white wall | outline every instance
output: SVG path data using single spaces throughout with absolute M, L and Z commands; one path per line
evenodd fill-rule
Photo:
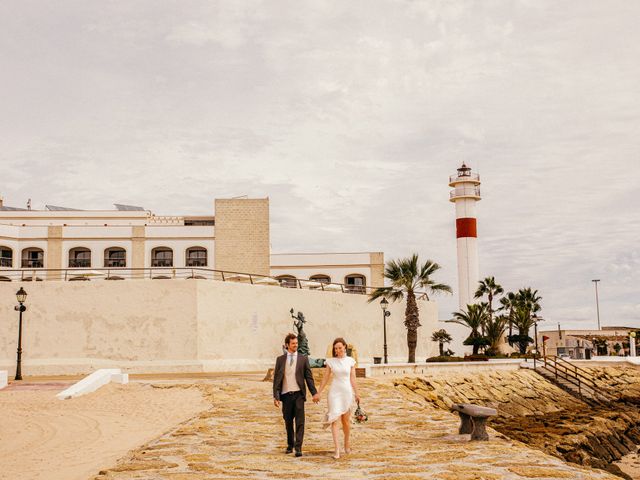
M 59 282 L 55 281 L 0 284 L 0 369 L 15 369 L 18 315 L 14 310 L 15 292 L 21 285 L 28 291 L 23 334 L 23 375 L 84 373 L 106 366 L 117 367 L 136 372 L 183 371 L 260 370 L 272 365 L 274 359 L 280 352 L 284 336 L 293 329 L 289 308 L 305 313 L 312 356 L 324 358 L 326 349 L 335 337 L 342 336 L 356 345 L 361 362 L 371 363 L 373 356 L 382 356 L 382 314 L 377 302 L 369 304 L 366 296 L 202 280 L 129 280 L 117 282 Z M 391 304 L 392 315 L 387 320 L 388 344 L 390 361 L 406 361 L 407 354 L 404 304 Z M 419 301 L 421 326 L 416 359 L 421 363 L 438 348 L 429 338 L 437 323 L 436 303 Z

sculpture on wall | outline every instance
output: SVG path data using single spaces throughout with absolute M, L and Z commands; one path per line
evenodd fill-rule
M 294 310 L 292 307 L 290 311 L 291 316 L 294 320 L 293 325 L 296 330 L 296 334 L 298 338 L 298 352 L 309 357 L 309 363 L 312 368 L 324 367 L 325 359 L 312 359 L 310 356 L 310 351 L 306 334 L 304 331 L 304 325 L 306 322 L 303 312 L 299 312 L 294 316 Z

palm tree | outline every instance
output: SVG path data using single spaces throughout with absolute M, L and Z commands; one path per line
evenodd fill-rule
M 414 254 L 410 257 L 396 260 L 391 260 L 387 262 L 384 275 L 386 279 L 390 280 L 391 286 L 377 288 L 371 293 L 368 301 L 371 302 L 381 297 L 394 301 L 399 301 L 406 297 L 405 319 L 404 323 L 407 329 L 408 363 L 415 363 L 415 352 L 417 344 L 417 330 L 420 325 L 418 308 L 416 300 L 416 293 L 421 293 L 429 301 L 429 293 L 452 292 L 451 287 L 445 284 L 437 283 L 431 278 L 434 273 L 442 267 L 429 259 L 423 264 L 419 264 L 418 254 Z
M 453 319 L 446 321 L 449 323 L 456 323 L 467 327 L 471 329 L 470 335 L 463 342 L 464 345 L 469 345 L 473 346 L 472 354 L 477 355 L 480 347 L 488 344 L 486 337 L 482 335 L 480 331 L 487 319 L 487 304 L 483 303 L 484 304 L 471 304 L 467 305 L 467 311 L 453 312 Z
M 434 332 L 431 337 L 431 341 L 438 342 L 439 346 L 439 356 L 444 356 L 444 345 L 451 342 L 452 338 L 450 334 L 444 329 L 439 330 Z
M 509 334 L 507 335 L 511 336 L 513 332 L 513 312 L 516 306 L 517 302 L 517 298 L 516 294 L 512 292 L 508 292 L 505 296 L 500 299 L 501 306 L 498 310 L 508 311 L 507 318 L 508 316 Z
M 541 309 L 540 301 L 542 297 L 538 296 L 537 291 L 528 287 L 519 290 L 512 305 L 512 316 L 511 321 L 518 331 L 517 335 L 512 334 L 508 337 L 510 344 L 517 343 L 521 354 L 525 354 L 528 344 L 534 341 L 529 335 L 529 331 L 539 319 L 537 314 Z
M 475 293 L 474 298 L 481 298 L 486 294 L 488 298 L 488 307 L 489 321 L 493 321 L 493 315 L 494 311 L 492 307 L 493 300 L 495 295 L 502 294 L 504 291 L 501 285 L 497 284 L 494 277 L 490 276 L 480 281 L 477 289 Z M 484 334 L 484 327 L 483 332 Z
M 506 329 L 506 326 L 509 321 L 508 316 L 500 315 L 492 319 L 487 319 L 485 329 L 485 333 L 489 347 L 487 353 L 493 355 L 499 354 L 499 347 Z

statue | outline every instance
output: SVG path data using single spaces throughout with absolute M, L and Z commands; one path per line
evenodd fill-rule
M 294 320 L 293 324 L 297 332 L 298 342 L 298 352 L 308 357 L 311 368 L 320 368 L 324 367 L 325 361 L 324 359 L 312 359 L 310 356 L 310 352 L 308 344 L 308 340 L 305 332 L 304 331 L 304 325 L 306 321 L 302 312 L 298 312 L 297 315 L 294 315 L 294 310 L 292 307 L 290 311 L 291 316 Z
M 307 337 L 303 329 L 306 322 L 304 316 L 302 312 L 298 312 L 296 317 L 294 314 L 294 310 L 292 307 L 290 311 L 292 317 L 294 320 L 293 324 L 297 331 L 298 343 L 298 352 L 304 355 L 309 356 L 310 354 Z

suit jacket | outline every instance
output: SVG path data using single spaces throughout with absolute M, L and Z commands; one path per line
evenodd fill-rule
M 313 377 L 307 356 L 298 353 L 297 358 L 295 376 L 296 380 L 303 398 L 306 402 L 306 393 L 307 385 L 312 395 L 317 393 Z M 273 395 L 276 400 L 280 400 L 280 396 L 283 386 L 283 382 L 285 370 L 285 366 L 287 358 L 286 353 L 276 359 L 273 381 Z

